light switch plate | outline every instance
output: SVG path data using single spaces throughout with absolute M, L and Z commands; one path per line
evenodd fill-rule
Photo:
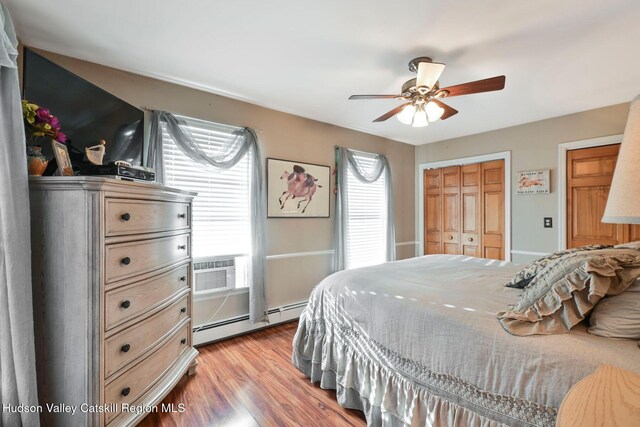
M 553 224 L 552 217 L 544 217 L 544 228 L 553 228 Z

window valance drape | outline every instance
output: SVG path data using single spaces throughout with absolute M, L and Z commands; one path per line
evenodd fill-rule
M 16 34 L 6 7 L 0 3 L 0 402 L 15 407 L 21 405 L 32 407 L 38 404 L 36 379 L 31 270 L 30 223 L 30 212 L 25 139 L 17 64 L 18 55 Z M 0 411 L 0 426 L 39 426 L 39 414 L 35 412 L 9 411 Z
M 155 169 L 158 182 L 164 183 L 164 164 L 162 150 L 162 123 L 166 130 L 186 156 L 198 163 L 221 169 L 229 169 L 238 163 L 248 151 L 252 152 L 252 164 L 250 181 L 252 238 L 251 245 L 251 268 L 249 289 L 250 307 L 250 322 L 268 321 L 267 305 L 264 278 L 265 262 L 265 234 L 266 200 L 262 176 L 262 161 L 257 134 L 250 128 L 234 128 L 224 125 L 220 125 L 220 137 L 227 140 L 221 144 L 219 149 L 212 153 L 206 153 L 199 147 L 185 123 L 170 113 L 162 111 L 153 111 L 151 116 L 150 141 L 145 164 Z
M 335 272 L 347 268 L 347 235 L 349 214 L 348 209 L 348 198 L 347 175 L 349 171 L 362 183 L 372 183 L 376 181 L 384 174 L 385 180 L 386 215 L 386 262 L 395 261 L 396 257 L 395 246 L 395 233 L 393 203 L 393 195 L 390 166 L 387 156 L 381 154 L 367 153 L 351 150 L 344 147 L 336 147 L 336 174 L 337 190 L 335 206 L 334 236 L 334 252 L 333 267 Z M 373 167 L 368 169 L 363 167 L 360 161 L 365 158 L 373 162 Z

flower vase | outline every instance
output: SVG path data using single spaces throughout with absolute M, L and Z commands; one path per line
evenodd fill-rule
M 27 148 L 27 160 L 28 174 L 34 176 L 42 176 L 48 164 L 48 161 L 41 152 L 42 147 L 36 146 L 31 146 Z

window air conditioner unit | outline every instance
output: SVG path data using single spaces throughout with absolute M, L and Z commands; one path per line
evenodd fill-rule
M 220 290 L 227 290 L 235 288 L 235 279 L 236 275 L 235 260 L 235 256 L 226 256 L 204 259 L 200 259 L 194 262 L 194 293 L 199 294 L 208 293 Z

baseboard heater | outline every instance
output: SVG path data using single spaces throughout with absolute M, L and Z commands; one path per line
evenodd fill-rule
M 215 322 L 194 328 L 194 345 L 198 346 L 215 342 L 220 340 L 229 338 L 272 326 L 299 318 L 302 311 L 307 304 L 307 301 L 282 306 L 268 310 L 269 322 L 250 323 L 248 314 L 235 317 Z

